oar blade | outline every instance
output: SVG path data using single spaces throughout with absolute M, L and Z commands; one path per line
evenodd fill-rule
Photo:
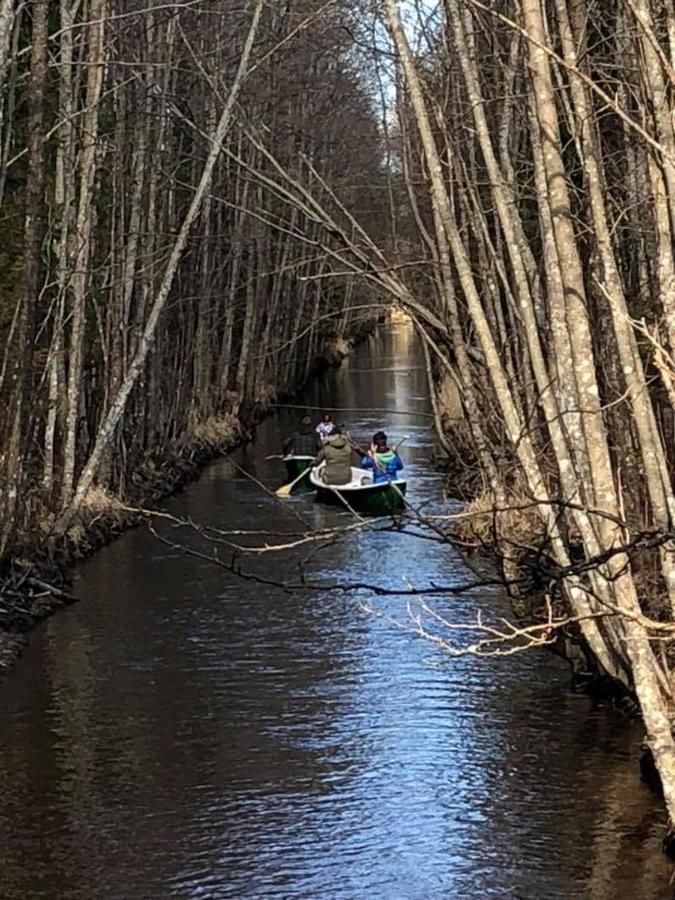
M 280 499 L 284 499 L 289 497 L 293 489 L 306 475 L 308 471 L 303 471 L 291 482 L 282 486 L 275 491 L 275 496 Z

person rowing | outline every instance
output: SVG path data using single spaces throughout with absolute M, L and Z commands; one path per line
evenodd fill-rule
M 311 419 L 308 415 L 302 418 L 299 428 L 290 435 L 283 442 L 283 452 L 285 456 L 314 456 L 317 446 L 317 442 Z
M 373 470 L 373 483 L 379 483 L 396 480 L 399 472 L 403 467 L 403 463 L 399 455 L 396 451 L 389 448 L 387 441 L 387 436 L 383 431 L 379 431 L 374 434 L 370 449 L 367 454 L 361 457 L 361 468 Z
M 316 456 L 313 464 L 314 468 L 325 461 L 321 474 L 324 483 L 332 485 L 344 485 L 350 483 L 352 479 L 352 473 L 351 469 L 352 455 L 356 452 L 339 426 L 334 426 L 333 430 L 327 437 L 322 448 Z

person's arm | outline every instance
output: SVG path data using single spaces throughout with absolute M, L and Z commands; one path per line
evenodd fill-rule
M 325 460 L 325 449 L 322 448 L 317 454 L 311 466 L 315 467 Z
M 374 462 L 371 457 L 366 455 L 367 456 L 361 456 L 360 464 L 361 468 L 368 469 L 374 469 Z
M 293 446 L 294 440 L 294 435 L 289 436 L 283 441 L 282 448 L 284 455 L 290 455 L 290 452 Z
M 397 451 L 396 453 L 395 451 L 395 461 L 396 471 L 399 471 L 404 468 L 404 465 L 400 456 Z
M 350 463 L 353 457 L 356 457 L 360 461 L 364 452 L 358 448 L 353 442 L 349 433 L 346 435 L 350 450 Z

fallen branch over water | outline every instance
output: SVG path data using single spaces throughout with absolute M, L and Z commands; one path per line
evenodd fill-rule
M 675 622 L 659 620 L 593 595 L 589 587 L 585 590 L 599 607 L 585 615 L 569 615 L 560 601 L 561 587 L 567 579 L 583 577 L 593 570 L 603 570 L 610 559 L 620 555 L 629 559 L 646 548 L 658 547 L 675 538 L 675 532 L 650 530 L 591 558 L 577 560 L 564 567 L 556 566 L 541 548 L 535 564 L 518 575 L 508 578 L 501 574 L 454 583 L 405 584 L 393 587 L 366 581 L 341 581 L 313 578 L 306 573 L 307 559 L 298 562 L 296 577 L 284 580 L 251 571 L 243 565 L 244 558 L 272 553 L 281 554 L 314 544 L 317 552 L 364 529 L 374 529 L 450 545 L 454 543 L 452 535 L 438 529 L 439 519 L 459 519 L 462 514 L 426 519 L 417 510 L 405 521 L 382 518 L 352 522 L 325 529 L 285 532 L 226 530 L 201 525 L 162 511 L 136 510 L 147 516 L 151 532 L 159 541 L 173 550 L 217 566 L 244 580 L 279 589 L 287 593 L 312 591 L 322 593 L 361 594 L 365 592 L 380 598 L 406 598 L 408 621 L 402 621 L 368 603 L 360 603 L 363 609 L 386 618 L 399 627 L 417 634 L 451 655 L 510 655 L 519 651 L 555 643 L 559 635 L 589 620 L 621 619 L 631 621 L 646 629 L 652 642 L 661 643 L 675 641 Z M 482 590 L 502 589 L 508 594 L 536 593 L 535 582 L 546 585 L 543 603 L 534 622 L 498 617 L 486 622 L 479 611 L 474 621 L 456 622 L 433 611 L 426 598 L 467 595 Z M 210 550 L 194 548 L 159 532 L 153 522 L 155 518 L 168 521 L 176 528 L 187 528 L 209 544 Z M 452 634 L 477 635 L 478 639 L 459 645 L 450 640 Z M 240 537 L 263 538 L 248 545 L 232 538 Z M 221 556 L 219 549 L 225 547 L 228 551 L 227 559 Z

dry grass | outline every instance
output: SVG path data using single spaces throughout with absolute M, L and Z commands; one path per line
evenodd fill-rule
M 82 503 L 82 508 L 85 513 L 97 514 L 111 512 L 119 512 L 123 506 L 122 502 L 118 496 L 112 493 L 102 486 L 95 484 L 88 492 Z
M 464 516 L 457 522 L 456 531 L 461 540 L 473 544 L 492 546 L 507 542 L 513 545 L 531 545 L 544 538 L 544 531 L 540 513 L 525 492 L 516 488 L 508 492 L 506 506 L 496 511 L 494 497 L 490 491 L 483 491 L 463 509 Z
M 275 386 L 271 383 L 266 382 L 257 387 L 255 396 L 255 400 L 265 408 L 269 407 L 276 399 L 277 394 Z
M 123 523 L 129 518 L 129 514 L 120 498 L 101 485 L 94 485 L 88 492 L 82 503 L 78 518 L 67 531 L 67 539 L 74 549 L 86 544 L 89 536 L 89 530 L 94 522 L 101 519 L 108 522 Z
M 230 446 L 239 432 L 239 421 L 235 414 L 228 413 L 218 416 L 211 416 L 194 425 L 189 437 L 197 444 L 206 447 L 217 448 Z
M 331 365 L 340 363 L 351 351 L 351 346 L 347 340 L 342 337 L 337 337 L 331 340 L 325 345 L 322 356 Z
M 347 356 L 350 352 L 351 348 L 347 340 L 342 337 L 338 337 L 333 343 L 332 341 L 331 347 L 335 352 L 343 356 Z
M 128 515 L 120 498 L 100 485 L 95 485 L 90 489 L 82 503 L 78 517 L 67 533 L 67 540 L 75 545 L 79 545 L 85 538 L 88 525 L 95 519 L 103 517 L 111 517 L 117 520 L 124 518 Z M 46 539 L 53 535 L 58 516 L 54 509 L 47 506 L 44 501 L 33 507 L 31 518 L 31 531 L 25 535 L 27 541 Z
M 85 543 L 87 536 L 87 528 L 82 524 L 78 522 L 71 526 L 68 530 L 66 534 L 67 539 L 71 547 L 77 548 Z
M 388 312 L 389 321 L 393 324 L 408 324 L 411 320 L 407 312 L 400 308 L 396 307 L 391 307 Z
M 464 416 L 463 406 L 459 389 L 456 382 L 451 376 L 444 372 L 441 377 L 440 382 L 437 386 L 436 395 L 438 407 L 444 427 L 449 430 L 458 426 L 458 424 L 463 422 Z

